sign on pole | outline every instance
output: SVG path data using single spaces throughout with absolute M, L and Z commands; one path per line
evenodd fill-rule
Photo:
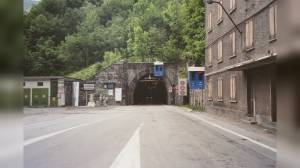
M 179 78 L 178 87 L 178 94 L 181 96 L 187 96 L 187 79 L 185 78 L 181 78 L 180 80 Z
M 173 90 L 171 85 L 168 89 L 168 92 L 171 93 L 172 93 L 172 89 Z
M 189 87 L 191 90 L 198 89 L 205 89 L 205 68 L 203 67 L 189 67 L 188 70 L 189 74 L 188 72 L 189 83 Z
M 122 88 L 115 88 L 115 101 L 118 101 L 116 102 L 121 101 L 122 101 Z
M 95 85 L 93 84 L 84 84 L 84 90 L 86 91 L 90 91 L 95 90 Z
M 114 94 L 114 90 L 113 89 L 109 89 L 108 91 L 108 95 L 111 96 L 115 95 Z

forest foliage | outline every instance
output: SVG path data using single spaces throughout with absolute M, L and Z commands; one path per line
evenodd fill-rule
M 25 75 L 66 75 L 90 67 L 104 67 L 118 61 L 126 59 L 130 62 L 137 62 L 160 61 L 182 63 L 191 62 L 199 65 L 203 62 L 204 56 L 204 40 L 205 36 L 204 25 L 205 20 L 204 15 L 204 6 L 203 1 L 199 0 L 42 0 L 39 4 L 35 5 L 24 17 L 25 51 L 25 60 L 24 69 Z

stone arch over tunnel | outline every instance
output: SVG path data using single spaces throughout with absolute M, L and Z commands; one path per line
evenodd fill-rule
M 151 70 L 146 69 L 137 73 L 136 73 L 135 77 L 130 81 L 129 80 L 128 91 L 128 100 L 127 104 L 131 105 L 138 104 L 147 104 L 147 102 L 141 103 L 143 102 L 138 103 L 137 99 L 139 98 L 137 91 L 140 89 L 138 88 L 143 88 L 143 86 L 138 86 L 145 77 L 149 77 L 149 73 L 151 77 L 153 77 L 153 73 L 152 75 Z M 159 101 L 158 103 L 148 102 L 148 104 L 170 104 L 170 96 L 168 92 L 167 88 L 171 86 L 170 80 L 167 80 L 167 77 L 165 77 L 160 79 L 160 83 L 158 84 L 160 88 L 160 89 L 155 88 L 165 94 L 163 95 L 164 99 L 163 101 Z M 161 86 L 163 85 L 164 87 Z M 154 91 L 156 91 L 155 89 Z

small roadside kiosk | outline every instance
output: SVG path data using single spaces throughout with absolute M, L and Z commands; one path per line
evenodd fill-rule
M 72 106 L 72 100 L 75 94 L 73 85 L 78 83 L 78 88 L 80 80 L 73 78 L 66 77 L 62 76 L 25 76 L 23 80 L 23 102 L 25 107 L 55 107 Z M 79 93 L 78 95 L 77 97 L 79 97 Z
M 195 106 L 200 106 L 203 110 L 204 104 L 204 98 L 205 80 L 205 67 L 188 67 L 188 81 L 190 92 L 190 105 Z

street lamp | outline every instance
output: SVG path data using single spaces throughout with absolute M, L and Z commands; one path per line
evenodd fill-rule
M 240 30 L 229 14 L 226 10 L 222 4 L 222 3 L 219 2 L 221 1 L 210 0 L 206 0 L 207 4 L 211 4 L 216 3 L 221 6 L 224 11 L 234 25 L 236 29 L 237 29 L 240 34 L 242 34 L 241 30 Z

